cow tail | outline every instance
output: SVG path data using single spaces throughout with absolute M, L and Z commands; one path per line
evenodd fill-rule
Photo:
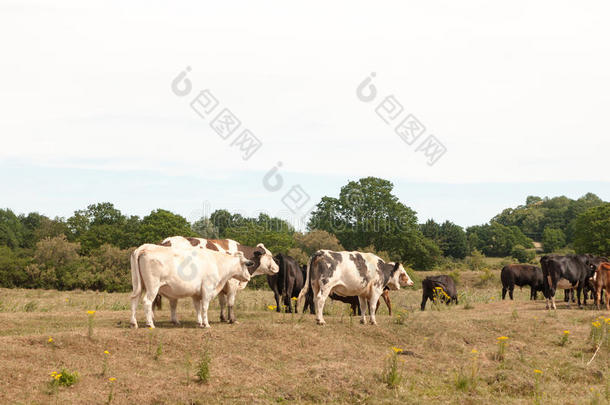
M 142 280 L 139 267 L 139 257 L 141 252 L 140 248 L 135 249 L 130 256 L 131 269 L 132 285 L 133 291 L 130 298 L 136 298 L 140 296 L 142 292 Z
M 315 252 L 310 258 L 307 265 L 306 272 L 306 276 L 305 283 L 303 288 L 300 292 L 297 301 L 297 308 L 301 307 L 302 300 L 305 298 L 309 288 L 310 288 L 310 272 L 311 266 L 313 262 L 321 252 Z M 304 306 L 303 309 L 304 311 Z

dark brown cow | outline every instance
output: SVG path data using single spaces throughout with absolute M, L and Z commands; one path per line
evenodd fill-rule
M 352 315 L 361 315 L 361 310 L 359 302 L 359 297 L 355 296 L 344 297 L 334 293 L 333 293 L 328 296 L 333 300 L 335 300 L 350 304 L 352 312 Z M 389 295 L 389 289 L 385 287 L 381 296 L 382 297 L 388 309 L 389 314 L 391 317 L 392 313 L 391 301 Z M 378 301 L 376 306 L 375 313 L 376 313 L 380 305 L 380 301 Z
M 422 282 L 422 295 L 421 310 L 424 311 L 427 300 L 429 299 L 434 302 L 435 299 L 440 299 L 440 301 L 444 302 L 448 305 L 453 301 L 457 306 L 458 302 L 457 291 L 454 280 L 450 276 L 444 275 L 439 275 L 437 276 L 427 276 Z
M 543 291 L 544 287 L 542 269 L 537 266 L 522 264 L 513 264 L 504 266 L 501 272 L 502 290 L 502 298 L 504 301 L 507 291 L 511 300 L 513 300 L 513 292 L 515 285 L 521 287 L 527 285 L 531 287 L 530 299 L 535 300 L 538 291 Z

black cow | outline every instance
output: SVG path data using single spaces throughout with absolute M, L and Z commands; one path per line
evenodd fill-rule
M 335 300 L 350 304 L 351 305 L 352 315 L 361 315 L 361 310 L 358 296 L 350 296 L 346 297 L 333 293 L 328 296 L 333 300 Z M 385 287 L 381 296 L 386 304 L 390 316 L 392 315 L 392 311 L 391 302 L 389 295 L 389 288 Z M 380 304 L 379 300 L 376 307 L 375 312 L 377 312 Z
M 273 275 L 267 275 L 267 280 L 270 287 L 274 293 L 274 297 L 276 302 L 276 311 L 281 312 L 280 300 L 281 298 L 288 312 L 292 312 L 291 298 L 297 297 L 304 285 L 305 279 L 305 274 L 295 259 L 290 256 L 279 253 L 274 258 L 279 267 L 278 273 Z M 312 308 L 311 302 L 306 301 L 305 309 L 309 303 Z M 296 313 L 296 304 L 295 311 Z
M 442 302 L 444 302 L 448 305 L 454 301 L 456 305 L 458 304 L 457 291 L 454 280 L 450 276 L 444 275 L 440 275 L 436 276 L 427 276 L 422 282 L 422 291 L 423 289 L 422 297 L 421 310 L 424 311 L 427 300 L 434 301 L 435 298 L 439 297 Z
M 549 299 L 553 309 L 556 309 L 555 299 L 555 295 L 557 288 L 566 289 L 576 288 L 578 306 L 582 309 L 581 300 L 581 295 L 586 284 L 589 278 L 593 276 L 594 270 L 589 262 L 593 256 L 587 255 L 568 255 L 564 256 L 558 255 L 546 255 L 540 259 L 543 275 L 544 290 L 544 295 L 546 299 L 546 308 L 549 309 Z M 586 306 L 586 293 L 583 297 L 583 302 Z M 568 300 L 568 309 L 571 303 Z
M 504 301 L 507 291 L 508 291 L 510 299 L 513 300 L 513 292 L 515 285 L 522 287 L 526 285 L 530 286 L 530 299 L 535 301 L 538 291 L 543 291 L 544 287 L 542 270 L 540 267 L 523 264 L 512 264 L 510 265 L 504 266 L 501 272 L 502 290 L 502 298 Z

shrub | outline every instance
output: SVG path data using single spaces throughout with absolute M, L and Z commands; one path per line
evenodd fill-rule
M 71 386 L 77 382 L 80 377 L 78 372 L 71 372 L 63 367 L 59 373 L 55 371 L 51 373 L 52 380 L 50 382 L 51 387 L 56 387 L 63 386 L 67 387 Z
M 201 356 L 200 360 L 197 366 L 197 370 L 196 375 L 199 379 L 199 383 L 208 383 L 210 376 L 210 368 L 211 358 L 208 350 L 206 349 Z
M 511 251 L 511 255 L 520 263 L 526 263 L 534 259 L 535 255 L 535 251 L 534 251 L 530 249 L 526 249 L 521 245 L 515 245 L 512 249 Z
M 474 249 L 469 257 L 467 257 L 467 261 L 468 267 L 472 270 L 481 270 L 485 265 L 485 256 L 479 251 L 475 249 Z

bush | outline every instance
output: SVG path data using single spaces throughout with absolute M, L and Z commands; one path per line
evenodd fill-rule
M 548 253 L 553 252 L 565 246 L 566 242 L 566 237 L 563 231 L 555 228 L 545 227 L 542 238 L 542 241 L 544 252 Z
M 471 270 L 480 270 L 484 268 L 485 266 L 485 256 L 479 251 L 475 249 L 474 249 L 469 257 L 466 258 L 468 266 Z
M 535 255 L 535 251 L 534 251 L 530 249 L 525 249 L 523 246 L 519 245 L 515 245 L 511 251 L 512 256 L 520 263 L 525 263 L 529 262 L 534 259 Z

